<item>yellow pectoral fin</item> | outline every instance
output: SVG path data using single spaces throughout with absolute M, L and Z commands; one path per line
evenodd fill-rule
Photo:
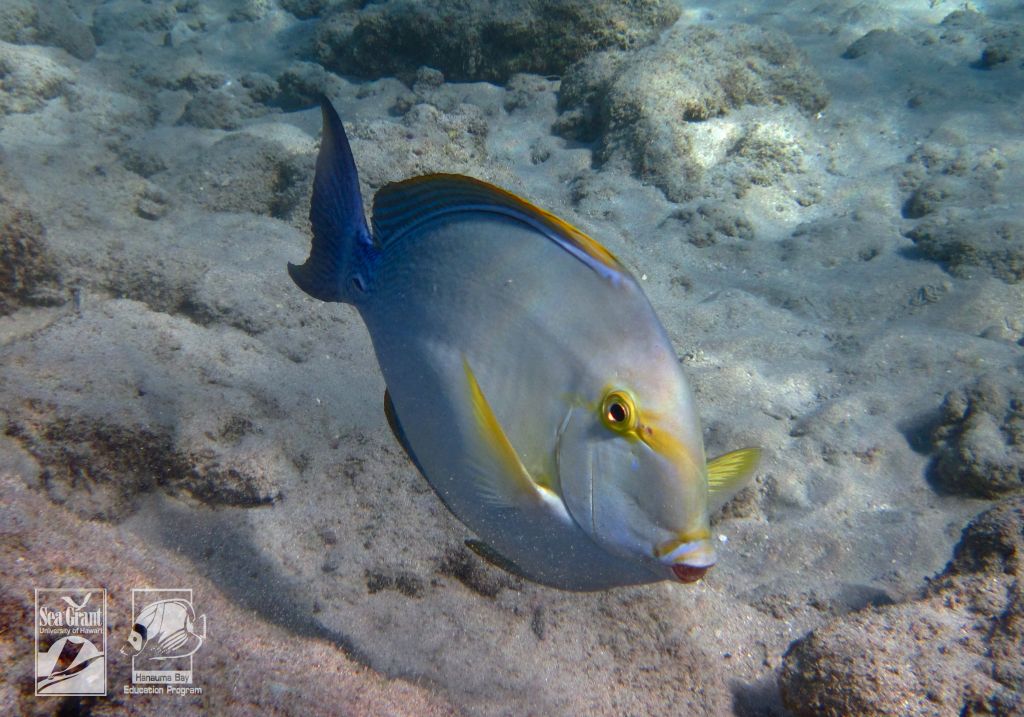
M 759 461 L 761 453 L 760 448 L 745 448 L 730 452 L 712 460 L 707 465 L 709 488 L 709 507 L 712 513 L 721 507 L 746 486 L 753 474 Z
M 557 501 L 560 505 L 561 501 L 552 491 L 537 484 L 521 461 L 485 397 L 467 360 L 462 358 L 478 440 L 468 453 L 469 462 L 484 498 L 493 505 L 504 507 L 519 507 Z

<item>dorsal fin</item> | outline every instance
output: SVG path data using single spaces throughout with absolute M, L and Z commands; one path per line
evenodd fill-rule
M 493 212 L 521 221 L 535 229 L 601 275 L 616 283 L 629 274 L 613 254 L 595 240 L 567 222 L 512 193 L 490 184 L 467 176 L 450 174 L 431 174 L 386 185 L 378 191 L 374 199 L 372 222 L 376 241 L 383 247 L 418 227 L 443 215 L 464 212 Z

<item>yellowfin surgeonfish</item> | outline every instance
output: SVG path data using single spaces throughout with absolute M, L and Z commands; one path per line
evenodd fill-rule
M 696 581 L 716 562 L 708 515 L 743 487 L 759 460 L 758 449 L 740 449 L 707 464 L 695 404 L 671 343 L 635 279 L 606 248 L 568 223 L 504 190 L 470 177 L 437 173 L 383 186 L 374 197 L 371 234 L 365 219 L 354 160 L 341 121 L 326 97 L 322 103 L 324 126 L 311 203 L 312 249 L 305 264 L 288 266 L 296 285 L 316 299 L 353 304 L 366 322 L 386 385 L 385 410 L 397 439 L 449 509 L 479 536 L 493 562 L 534 581 L 562 589 L 586 591 L 665 580 Z

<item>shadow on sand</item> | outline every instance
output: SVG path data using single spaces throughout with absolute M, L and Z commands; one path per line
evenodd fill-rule
M 306 590 L 282 574 L 272 562 L 266 559 L 250 538 L 245 509 L 229 508 L 215 510 L 186 506 L 155 492 L 141 502 L 139 510 L 123 524 L 124 528 L 145 540 L 154 542 L 191 560 L 199 574 L 213 583 L 227 598 L 240 607 L 251 610 L 268 622 L 279 626 L 298 636 L 321 639 L 331 642 L 353 660 L 369 666 L 369 659 L 344 635 L 326 628 L 315 619 L 313 600 Z M 159 583 L 167 582 L 154 573 L 154 580 Z

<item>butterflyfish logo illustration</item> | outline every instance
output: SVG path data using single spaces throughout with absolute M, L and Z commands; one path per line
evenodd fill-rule
M 125 685 L 125 694 L 157 693 L 202 694 L 202 687 L 181 687 L 193 684 L 193 657 L 206 641 L 206 615 L 196 615 L 191 589 L 132 589 L 133 626 L 120 649 L 121 654 L 132 656 L 132 686 Z
M 99 696 L 106 695 L 106 590 L 98 588 L 79 589 L 57 588 L 36 588 L 35 593 L 35 695 L 40 696 L 60 695 Z

